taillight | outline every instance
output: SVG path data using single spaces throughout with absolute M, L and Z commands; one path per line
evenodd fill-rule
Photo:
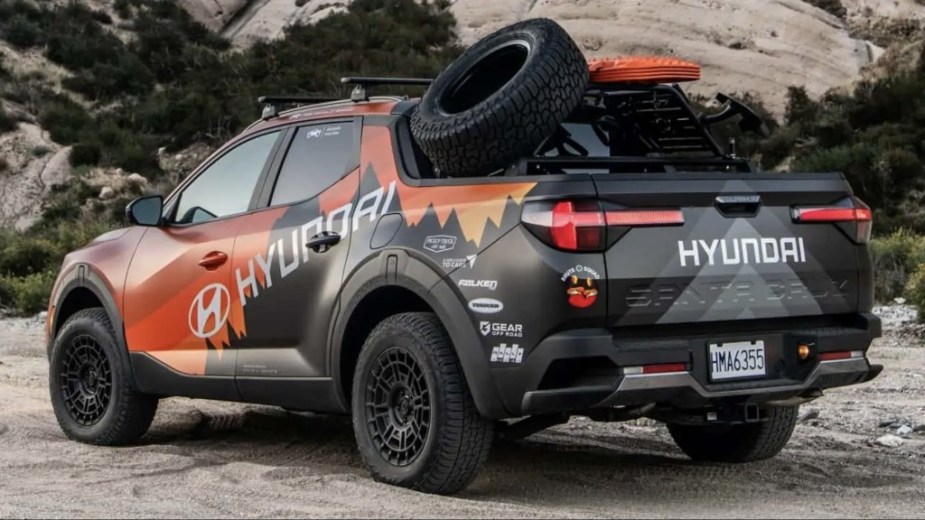
M 535 235 L 556 248 L 568 251 L 601 251 L 632 227 L 675 225 L 684 224 L 683 212 L 679 209 L 623 208 L 604 208 L 600 202 L 595 200 L 577 200 L 579 201 L 533 202 L 525 204 L 522 219 L 524 223 Z
M 605 223 L 604 216 L 599 203 L 592 201 L 573 202 L 569 201 L 560 201 L 553 206 L 552 213 L 552 225 L 550 231 L 553 245 L 558 248 L 571 251 L 598 250 L 602 247 L 605 237 Z
M 854 226 L 853 233 L 846 229 L 858 244 L 865 244 L 869 242 L 871 232 L 872 216 L 872 211 L 866 204 L 856 197 L 850 197 L 830 206 L 805 206 L 792 208 L 792 216 L 795 223 L 829 223 Z

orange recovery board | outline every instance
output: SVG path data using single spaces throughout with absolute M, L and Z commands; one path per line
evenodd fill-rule
M 590 74 L 592 83 L 670 83 L 688 81 L 695 81 L 701 79 L 701 69 L 699 65 L 676 58 L 651 56 L 635 56 L 633 57 L 605 58 L 588 60 Z

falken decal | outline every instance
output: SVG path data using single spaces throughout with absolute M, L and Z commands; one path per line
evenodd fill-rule
M 498 281 L 494 280 L 480 280 L 466 279 L 462 279 L 458 281 L 458 286 L 462 288 L 479 288 L 486 289 L 490 291 L 495 291 L 498 285 Z

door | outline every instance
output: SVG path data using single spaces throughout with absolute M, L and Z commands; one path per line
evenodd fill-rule
M 305 386 L 311 379 L 326 385 L 327 379 L 326 345 L 338 291 L 343 277 L 351 230 L 356 223 L 352 218 L 359 188 L 358 150 L 360 126 L 354 120 L 326 122 L 298 127 L 292 133 L 277 175 L 269 177 L 263 195 L 266 208 L 247 216 L 240 231 L 232 265 L 232 289 L 242 303 L 245 337 L 238 350 L 237 373 L 238 388 L 247 401 L 283 404 L 282 397 L 293 398 L 284 404 L 296 407 L 313 392 Z
M 248 211 L 256 202 L 258 186 L 268 167 L 267 163 L 281 140 L 280 131 L 260 135 L 235 145 L 210 163 L 168 200 L 164 226 L 147 229 L 134 256 L 127 275 L 124 308 L 127 344 L 130 351 L 146 353 L 171 369 L 185 375 L 227 376 L 232 390 L 235 358 L 231 345 L 241 332 L 233 314 L 231 263 L 235 239 Z

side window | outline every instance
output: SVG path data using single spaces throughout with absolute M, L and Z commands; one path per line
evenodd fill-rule
M 354 122 L 334 122 L 324 124 L 301 127 L 296 132 L 285 157 L 271 197 L 270 205 L 282 205 L 313 198 L 331 186 L 357 164 L 357 151 L 354 139 Z
M 255 138 L 245 142 L 232 149 L 211 165 L 186 187 L 180 195 L 173 222 L 182 224 L 199 223 L 244 212 L 248 209 L 254 190 L 280 132 L 273 132 Z

